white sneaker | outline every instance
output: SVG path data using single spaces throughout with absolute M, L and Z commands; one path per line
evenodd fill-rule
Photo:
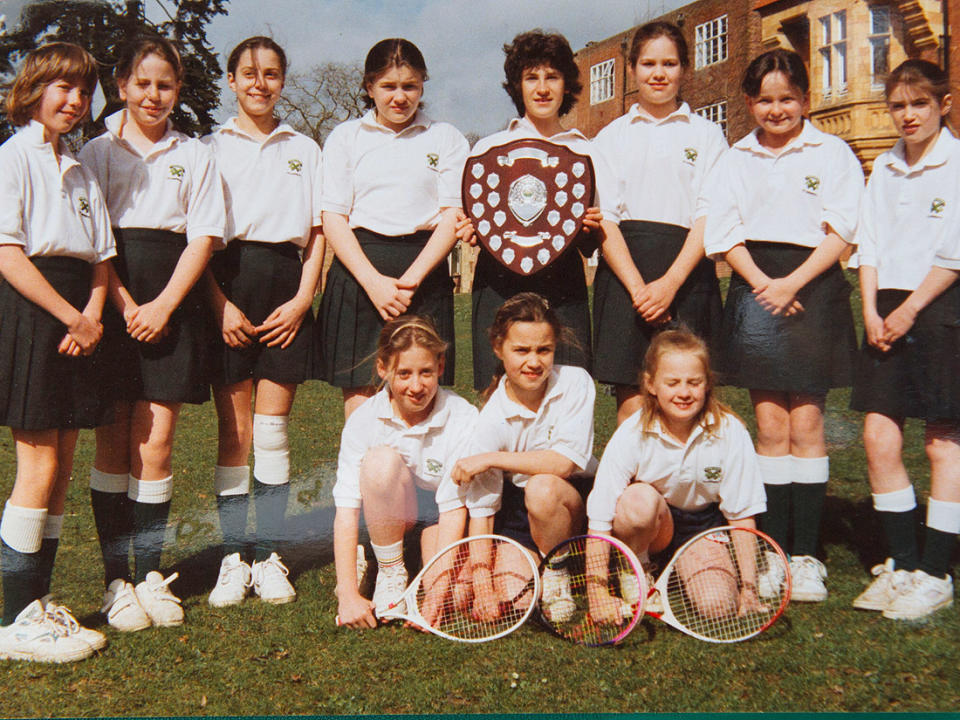
M 107 643 L 106 636 L 98 631 L 81 626 L 69 609 L 52 601 L 52 597 L 49 593 L 40 600 L 48 616 L 60 628 L 62 635 L 75 635 L 85 642 L 95 651 L 103 650 Z
M 944 578 L 936 578 L 919 569 L 912 573 L 911 583 L 883 611 L 883 617 L 894 619 L 919 619 L 930 615 L 940 609 L 953 605 L 953 580 L 949 574 Z
M 296 598 L 295 590 L 287 578 L 288 570 L 281 560 L 278 554 L 273 552 L 267 560 L 253 563 L 252 574 L 254 591 L 262 601 L 274 604 L 283 604 L 291 602 Z
M 403 563 L 386 567 L 379 567 L 372 600 L 376 609 L 382 612 L 395 602 L 399 601 L 408 583 L 408 573 Z M 405 610 L 405 603 L 401 603 L 397 607 L 401 612 Z
M 569 574 L 566 568 L 560 567 L 552 567 L 548 565 L 544 571 L 542 579 L 542 604 L 546 615 L 553 623 L 563 623 L 571 620 L 576 609 L 576 604 L 572 596 Z
M 757 577 L 757 593 L 761 599 L 773 598 L 779 596 L 786 578 L 787 569 L 783 563 L 781 557 L 778 553 L 767 550 L 764 554 L 765 565 Z
M 177 571 L 165 579 L 159 571 L 150 571 L 142 582 L 137 585 L 135 590 L 137 598 L 153 624 L 161 627 L 178 626 L 184 622 L 184 615 L 180 599 L 171 592 L 168 586 L 178 577 Z
M 119 578 L 111 582 L 104 594 L 103 603 L 100 612 L 106 616 L 110 626 L 119 631 L 126 632 L 138 631 L 149 627 L 152 623 L 150 617 L 142 606 L 132 584 Z
M 789 563 L 792 583 L 791 600 L 802 602 L 822 602 L 826 600 L 828 593 L 823 581 L 827 578 L 827 571 L 823 563 L 812 556 L 792 556 Z
M 872 568 L 871 573 L 875 578 L 867 588 L 852 601 L 852 607 L 859 609 L 881 611 L 885 610 L 897 596 L 903 592 L 912 582 L 912 574 L 906 570 L 896 570 L 893 558 L 887 558 L 885 562 Z
M 35 600 L 20 612 L 13 624 L 0 629 L 0 659 L 8 659 L 43 662 L 61 663 L 82 660 L 93 654 L 94 650 L 75 633 L 67 634 L 63 628 L 51 619 L 40 600 Z
M 241 559 L 239 553 L 232 553 L 222 559 L 219 575 L 215 586 L 208 596 L 208 604 L 214 607 L 223 607 L 240 604 L 246 595 L 252 583 L 252 574 L 251 567 Z

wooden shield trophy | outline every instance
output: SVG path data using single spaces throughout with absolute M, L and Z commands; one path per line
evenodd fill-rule
M 495 257 L 510 270 L 521 275 L 531 275 L 545 268 L 571 247 L 576 236 L 581 231 L 586 210 L 593 202 L 595 182 L 593 165 L 589 156 L 576 153 L 565 146 L 538 139 L 520 139 L 492 148 L 481 155 L 468 158 L 462 181 L 463 210 L 472 221 L 479 241 Z

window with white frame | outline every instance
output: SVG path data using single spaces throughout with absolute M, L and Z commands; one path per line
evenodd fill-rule
M 841 11 L 819 18 L 821 39 L 820 46 L 820 53 L 822 62 L 821 75 L 821 88 L 825 96 L 845 94 L 847 87 L 847 24 L 845 11 Z
M 702 117 L 720 126 L 725 135 L 727 130 L 727 104 L 725 101 L 719 102 L 697 108 L 695 112 Z
M 600 103 L 614 98 L 614 74 L 615 60 L 611 59 L 593 65 L 590 69 L 590 99 L 591 105 Z
M 870 6 L 870 34 L 869 38 L 871 62 L 871 83 L 874 88 L 882 87 L 886 76 L 889 71 L 889 56 L 891 32 L 890 17 L 890 10 L 888 6 Z
M 723 15 L 714 19 L 696 26 L 695 31 L 695 67 L 698 69 L 727 60 L 727 15 Z

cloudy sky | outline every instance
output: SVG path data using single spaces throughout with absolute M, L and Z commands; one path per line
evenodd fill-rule
M 430 76 L 425 95 L 432 117 L 452 122 L 462 131 L 484 135 L 501 128 L 512 115 L 512 105 L 500 85 L 502 81 L 502 45 L 518 33 L 538 26 L 565 34 L 575 50 L 684 4 L 684 0 L 229 0 L 229 15 L 217 18 L 209 28 L 209 41 L 224 58 L 238 41 L 255 34 L 270 34 L 288 53 L 292 72 L 330 61 L 362 63 L 368 49 L 381 38 L 400 36 L 415 42 L 425 55 Z M 13 24 L 25 0 L 0 0 L 0 13 L 6 13 L 8 26 Z M 228 92 L 223 94 L 223 117 L 233 112 L 233 102 Z M 145 0 L 148 12 L 162 0 Z

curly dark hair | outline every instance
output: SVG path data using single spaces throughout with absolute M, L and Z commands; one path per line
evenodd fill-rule
M 503 45 L 506 58 L 504 63 L 505 79 L 503 86 L 512 99 L 520 117 L 525 114 L 521 84 L 524 71 L 541 66 L 549 66 L 561 73 L 564 79 L 564 97 L 559 111 L 561 115 L 565 115 L 572 109 L 582 88 L 582 84 L 579 79 L 579 69 L 574 59 L 574 54 L 566 38 L 558 33 L 547 33 L 539 28 L 517 35 L 510 44 Z

